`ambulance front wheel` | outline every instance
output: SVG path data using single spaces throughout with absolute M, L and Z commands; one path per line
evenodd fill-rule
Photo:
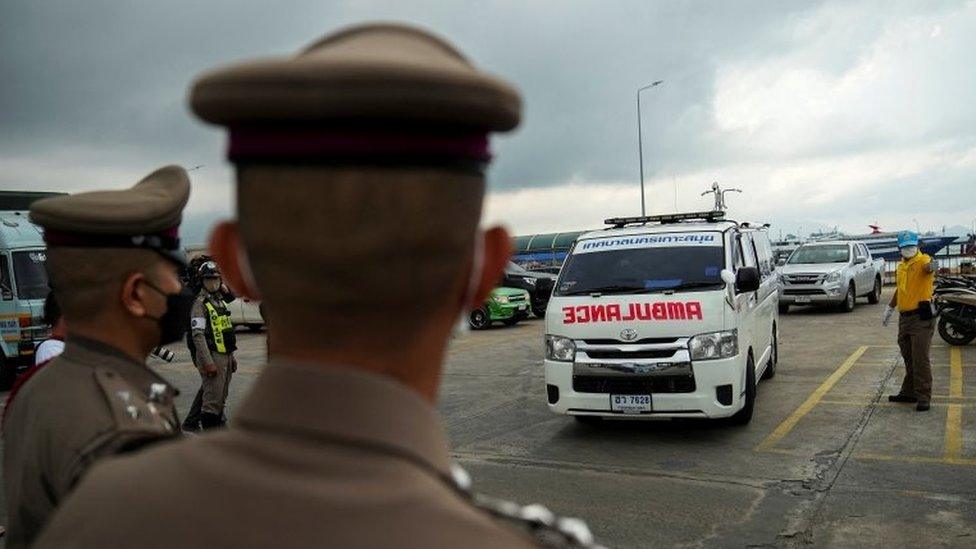
M 746 383 L 743 408 L 729 419 L 733 425 L 747 425 L 752 419 L 756 397 L 756 377 L 754 360 L 750 352 L 747 361 Z

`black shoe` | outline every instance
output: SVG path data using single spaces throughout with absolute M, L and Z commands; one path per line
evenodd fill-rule
M 930 403 L 926 402 L 918 402 L 916 406 L 916 411 L 922 412 L 923 411 L 928 411 L 930 408 Z
M 894 395 L 888 395 L 888 402 L 905 403 L 916 403 L 917 399 L 915 396 L 899 394 Z
M 201 413 L 201 425 L 203 430 L 217 429 L 223 426 L 221 422 L 221 416 L 217 414 L 207 413 Z

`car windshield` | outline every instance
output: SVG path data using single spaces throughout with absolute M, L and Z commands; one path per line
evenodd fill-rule
M 801 246 L 789 257 L 788 264 L 814 264 L 845 263 L 849 261 L 849 248 L 845 243 L 844 245 L 814 246 Z
M 45 268 L 46 254 L 42 249 L 33 251 L 12 252 L 13 265 L 18 299 L 44 299 L 49 292 L 47 272 Z
M 627 237 L 615 240 L 624 244 L 611 244 L 598 251 L 580 250 L 586 243 L 579 245 L 563 267 L 554 292 L 558 296 L 582 295 L 593 293 L 648 293 L 670 291 L 697 290 L 720 287 L 724 284 L 720 275 L 724 265 L 724 252 L 721 234 L 715 233 L 704 245 L 699 242 L 692 245 L 663 246 L 637 247 L 634 241 L 641 237 Z M 661 235 L 652 235 L 652 244 L 660 244 Z

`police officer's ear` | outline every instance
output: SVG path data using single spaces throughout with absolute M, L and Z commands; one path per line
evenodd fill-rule
M 209 244 L 209 252 L 218 265 L 224 281 L 236 295 L 241 296 L 249 300 L 259 300 L 260 296 L 250 273 L 250 266 L 246 264 L 246 258 L 238 224 L 230 221 L 223 221 L 216 226 L 211 234 Z
M 151 283 L 143 272 L 132 272 L 122 282 L 120 297 L 122 306 L 132 315 L 136 317 L 142 317 L 151 314 L 146 304 L 147 300 L 152 298 L 148 297 L 148 294 L 154 291 L 146 285 Z
M 485 231 L 482 236 L 483 240 L 480 278 L 474 291 L 470 292 L 469 299 L 473 298 L 469 303 L 465 304 L 468 308 L 473 309 L 480 307 L 487 299 L 490 292 L 498 286 L 498 282 L 502 279 L 506 267 L 512 253 L 511 238 L 507 230 L 502 227 L 494 227 Z M 475 257 L 473 260 L 472 269 L 476 269 L 479 258 Z M 475 246 L 476 254 L 479 247 Z

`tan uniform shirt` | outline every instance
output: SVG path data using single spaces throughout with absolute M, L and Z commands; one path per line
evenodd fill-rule
M 114 548 L 137 546 L 141 549 L 182 547 L 285 548 L 328 547 L 357 548 L 521 548 L 534 546 L 528 538 L 508 528 L 474 505 L 452 481 L 447 442 L 435 410 L 415 393 L 389 378 L 347 368 L 273 360 L 259 379 L 229 429 L 148 450 L 136 456 L 108 460 L 94 468 L 55 517 L 35 547 L 42 548 Z
M 113 347 L 87 339 L 69 338 L 64 353 L 32 377 L 20 390 L 4 422 L 4 481 L 8 514 L 8 548 L 25 547 L 36 537 L 53 511 L 94 461 L 107 455 L 124 452 L 178 434 L 173 388 L 156 374 Z

